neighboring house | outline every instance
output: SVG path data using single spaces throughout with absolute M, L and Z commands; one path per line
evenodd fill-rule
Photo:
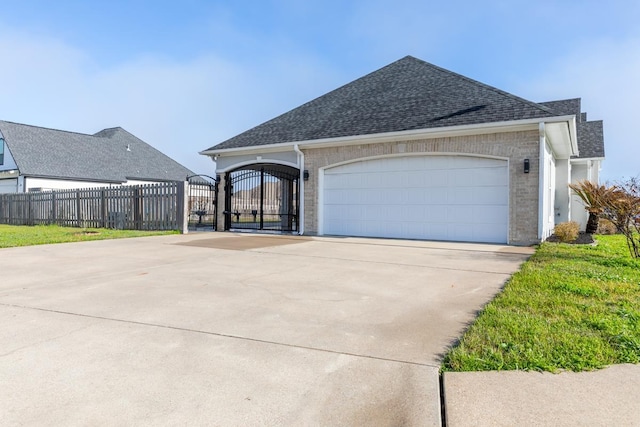
M 171 181 L 185 181 L 188 175 L 194 175 L 191 171 L 120 127 L 103 130 L 93 135 L 50 129 L 4 121 L 0 121 L 0 193 L 9 193 L 47 190 L 101 187 L 142 184 Z
M 602 121 L 588 122 L 578 99 L 540 103 L 535 103 L 412 57 L 408 56 L 202 152 L 216 161 L 220 182 L 218 200 L 225 202 L 224 209 L 219 209 L 221 229 L 236 229 L 232 213 L 245 214 L 237 208 L 235 190 L 263 185 L 265 179 L 281 182 L 282 213 L 294 213 L 288 227 L 271 228 L 308 234 L 488 242 L 528 245 L 548 237 L 556 224 L 573 219 L 585 223 L 584 208 L 572 198 L 568 184 L 584 178 L 597 181 L 604 150 Z M 253 210 L 272 202 L 267 194 Z M 273 225 L 260 222 L 256 229 L 269 229 Z

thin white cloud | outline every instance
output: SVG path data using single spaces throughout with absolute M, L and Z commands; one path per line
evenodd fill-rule
M 0 67 L 0 81 L 4 82 L 1 94 L 0 119 L 85 133 L 94 133 L 106 127 L 121 126 L 184 165 L 200 173 L 213 173 L 213 163 L 196 153 L 281 113 L 331 89 L 339 79 L 336 73 L 312 55 L 289 56 L 285 54 L 275 55 L 267 63 L 241 64 L 208 54 L 181 63 L 169 58 L 145 57 L 106 68 L 99 68 L 89 55 L 58 40 L 31 36 L 6 29 L 0 31 L 0 50 L 3 54 L 3 62 L 12 66 Z
M 198 55 L 180 59 L 134 53 L 122 56 L 130 59 L 106 66 L 89 52 L 49 36 L 31 34 L 0 25 L 0 82 L 0 119 L 94 134 L 105 127 L 121 126 L 196 172 L 212 173 L 212 163 L 196 153 L 407 54 L 412 54 L 535 101 L 581 97 L 589 119 L 604 119 L 607 156 L 604 172 L 607 179 L 640 174 L 637 164 L 639 146 L 635 130 L 635 106 L 640 90 L 640 36 L 622 41 L 612 39 L 593 43 L 584 35 L 570 49 L 545 42 L 536 43 L 536 54 L 495 57 L 482 56 L 493 47 L 491 38 L 477 43 L 478 56 L 468 46 L 487 26 L 474 11 L 462 14 L 454 25 L 449 17 L 457 6 L 434 8 L 416 2 L 394 3 L 376 0 L 352 5 L 344 27 L 335 29 L 334 39 L 345 37 L 338 50 L 309 40 L 309 47 L 297 41 L 294 34 L 276 33 L 273 37 L 260 41 L 261 31 L 244 33 L 223 13 L 216 13 L 210 22 L 211 30 L 202 36 L 208 41 L 196 49 Z M 496 12 L 501 16 L 517 13 L 511 8 L 500 8 L 495 6 L 481 18 Z M 522 51 L 520 45 L 528 31 L 521 31 L 510 53 Z M 216 40 L 234 40 L 223 44 L 226 50 L 216 50 Z
M 578 97 L 582 98 L 582 108 L 588 115 L 588 120 L 604 120 L 606 160 L 603 169 L 603 179 L 608 180 L 616 180 L 627 177 L 640 175 L 640 141 L 637 130 L 638 112 L 637 103 L 640 96 L 640 37 L 625 40 L 603 40 L 579 47 L 554 61 L 548 61 L 545 73 L 532 81 L 520 83 L 519 93 L 532 100 L 541 101 Z

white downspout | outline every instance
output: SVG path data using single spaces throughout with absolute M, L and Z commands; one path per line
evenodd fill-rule
M 546 219 L 545 218 L 545 196 L 546 190 L 545 186 L 546 164 L 546 148 L 545 123 L 540 121 L 539 126 L 539 191 L 538 234 L 538 239 L 542 240 L 545 230 Z
M 303 235 L 304 233 L 304 169 L 304 154 L 299 148 L 298 144 L 294 144 L 294 150 L 298 156 L 298 164 L 300 169 L 299 188 L 299 227 L 298 235 Z

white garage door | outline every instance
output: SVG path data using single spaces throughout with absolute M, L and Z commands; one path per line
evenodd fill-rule
M 320 234 L 438 240 L 506 243 L 508 227 L 508 175 L 507 160 L 502 160 L 463 156 L 441 156 L 433 155 L 384 158 L 352 163 L 324 170 Z
M 1 179 L 0 182 L 0 194 L 7 193 L 16 193 L 17 191 L 17 179 Z

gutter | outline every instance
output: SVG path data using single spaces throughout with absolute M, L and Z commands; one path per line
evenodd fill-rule
M 299 205 L 298 232 L 299 236 L 304 234 L 304 154 L 299 148 L 298 144 L 294 144 L 293 147 L 298 156 L 298 164 L 300 169 L 299 188 Z
M 94 178 L 86 178 L 70 177 L 47 175 L 32 174 L 24 173 L 19 175 L 27 178 L 47 179 L 54 180 L 72 181 L 87 182 L 99 183 L 118 184 L 123 184 L 127 180 L 120 180 L 106 179 L 102 180 Z
M 460 136 L 471 134 L 483 134 L 536 129 L 541 122 L 553 123 L 569 121 L 573 116 L 561 116 L 485 123 L 434 128 L 388 132 L 383 133 L 327 138 L 251 146 L 217 149 L 209 149 L 199 152 L 200 155 L 217 156 L 228 154 L 233 155 L 282 151 L 290 147 L 298 146 L 320 148 L 335 146 L 382 143 L 402 139 L 406 141 L 429 138 Z

